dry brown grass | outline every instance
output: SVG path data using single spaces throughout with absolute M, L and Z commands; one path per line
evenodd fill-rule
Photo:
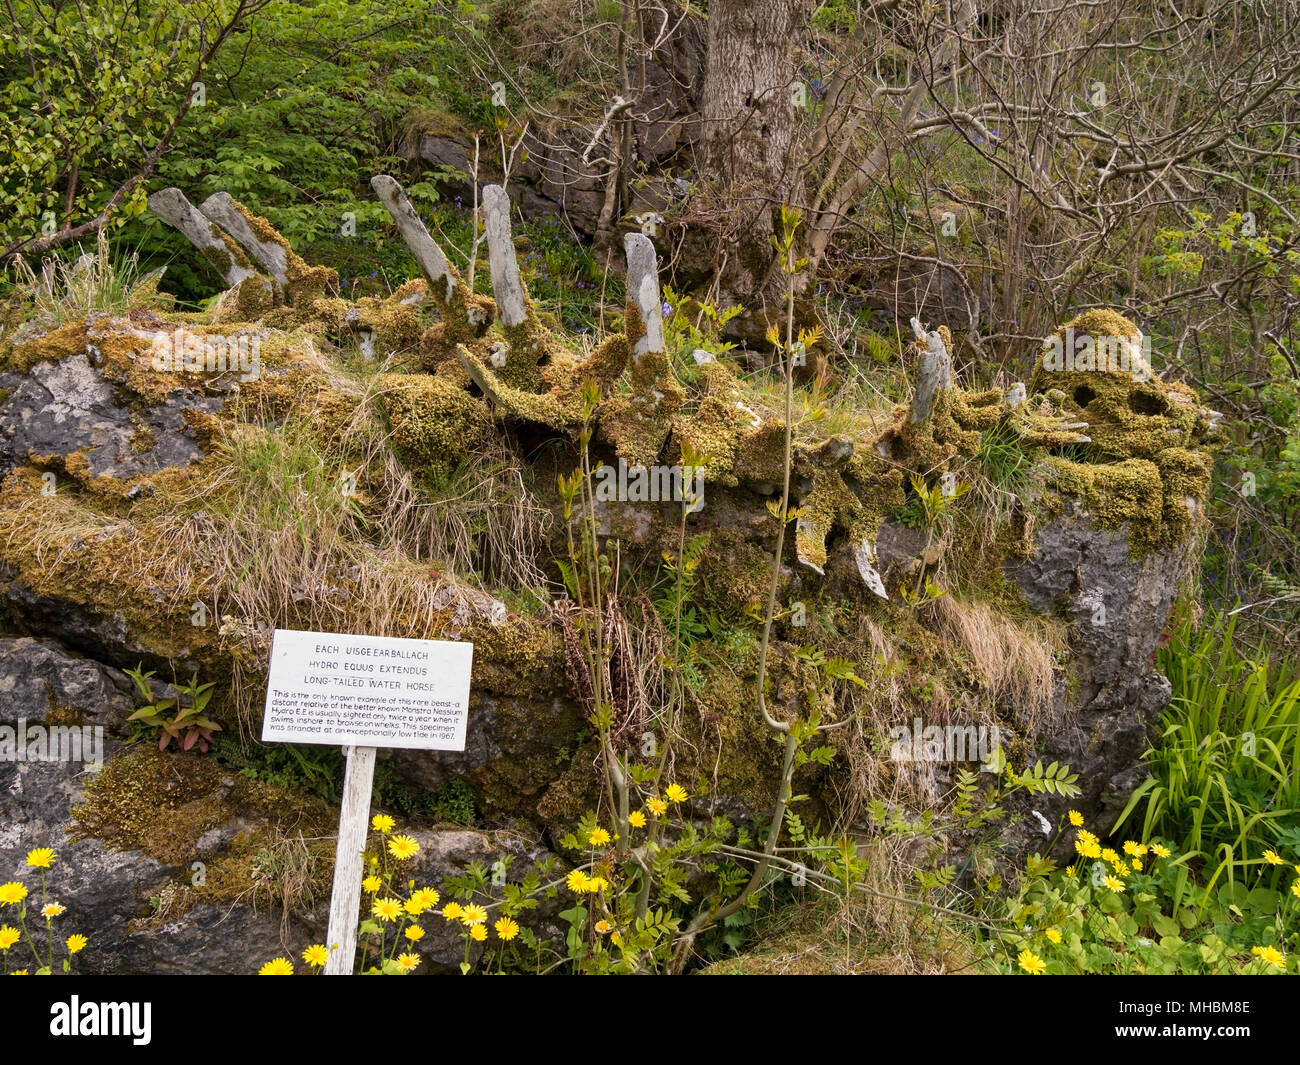
M 961 600 L 950 594 L 936 599 L 927 606 L 942 638 L 953 642 L 968 653 L 976 682 L 996 720 L 1012 719 L 1031 732 L 1039 718 L 1052 707 L 1055 692 L 1057 655 L 1064 649 L 1064 630 L 1062 625 L 1048 618 L 1011 619 L 985 603 Z
M 976 972 L 981 961 L 974 942 L 963 930 L 922 912 L 920 908 L 858 893 L 848 900 L 830 895 L 809 904 L 788 906 L 760 923 L 755 937 L 763 944 L 751 951 L 711 964 L 700 975 L 934 975 Z

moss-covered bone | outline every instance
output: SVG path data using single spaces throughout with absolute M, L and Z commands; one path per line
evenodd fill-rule
M 161 219 L 179 231 L 205 258 L 221 276 L 227 286 L 232 287 L 249 278 L 256 276 L 256 272 L 235 244 L 188 200 L 178 188 L 170 187 L 148 196 L 148 208 Z
M 429 290 L 443 321 L 430 329 L 422 343 L 425 368 L 432 369 L 447 361 L 455 362 L 457 344 L 470 344 L 484 335 L 496 314 L 495 304 L 490 298 L 476 295 L 466 286 L 459 274 L 430 235 L 401 185 L 390 176 L 381 174 L 371 178 L 371 185 L 394 221 L 400 234 L 429 283 Z
M 286 239 L 263 217 L 255 214 L 224 192 L 218 192 L 206 199 L 198 209 L 203 215 L 226 231 L 289 295 L 290 302 L 297 306 L 308 306 L 327 291 L 336 291 L 338 286 L 337 272 L 330 268 L 321 266 L 313 267 L 295 253 Z

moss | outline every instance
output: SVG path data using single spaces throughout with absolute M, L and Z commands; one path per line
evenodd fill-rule
M 481 389 L 487 398 L 502 414 L 558 429 L 569 428 L 581 421 L 581 404 L 578 391 L 552 392 L 539 392 L 513 387 L 498 377 L 492 369 L 463 345 L 458 350 L 467 373 Z M 437 377 L 449 383 L 455 378 L 440 370 Z
M 133 419 L 134 425 L 130 440 L 130 447 L 132 452 L 137 455 L 149 452 L 157 446 L 157 439 L 151 427 L 137 419 Z
M 1127 524 L 1131 548 L 1138 557 L 1161 545 L 1164 510 L 1164 492 L 1159 468 L 1152 462 L 1142 459 L 1131 459 L 1111 465 L 1095 465 L 1079 463 L 1057 457 L 1049 457 L 1046 461 L 1056 488 L 1081 499 L 1093 524 L 1106 529 L 1119 529 Z
M 631 359 L 632 345 L 626 335 L 619 333 L 606 338 L 580 365 L 579 370 L 584 379 L 589 377 L 595 380 L 602 393 L 607 392 L 623 373 Z
M 859 501 L 836 470 L 817 472 L 812 491 L 799 505 L 800 515 L 796 524 L 796 549 L 799 560 L 822 574 L 826 563 L 826 539 L 837 524 L 845 526 L 852 522 Z
M 139 528 L 103 510 L 104 499 L 95 498 L 89 506 L 70 491 L 45 497 L 39 469 L 27 467 L 12 471 L 0 487 L 0 562 L 5 566 L 6 580 L 20 584 L 39 595 L 66 602 L 90 624 L 113 619 L 113 627 L 123 629 L 142 650 L 141 657 L 152 663 L 219 659 L 215 626 L 201 629 L 189 625 L 189 606 L 203 594 L 203 575 L 196 566 L 186 582 L 168 583 L 160 578 L 158 554 L 167 550 L 167 542 L 147 527 Z
M 974 455 L 978 449 L 981 432 L 977 429 L 965 429 L 957 415 L 970 416 L 972 411 L 964 404 L 956 388 L 939 391 L 935 399 L 929 419 L 915 424 L 910 421 L 908 408 L 900 407 L 895 410 L 892 437 L 902 446 L 895 449 L 895 457 L 905 462 L 909 467 L 926 476 L 943 469 L 959 454 Z
M 492 437 L 493 425 L 490 413 L 483 403 L 438 377 L 423 375 L 386 374 L 380 377 L 381 403 L 391 428 L 393 442 L 410 465 L 418 467 L 450 468 L 463 455 L 484 445 Z
M 414 348 L 418 346 L 423 329 L 417 306 L 403 303 L 398 293 L 382 300 L 367 296 L 355 304 L 358 319 L 355 326 L 372 331 L 376 356 L 381 359 L 392 353 Z
M 673 427 L 673 417 L 682 404 L 683 392 L 673 376 L 666 357 L 661 353 L 645 353 L 633 366 L 631 373 L 632 395 L 609 398 L 602 406 L 600 415 L 602 436 L 614 446 L 616 453 L 630 464 L 647 466 L 657 463 Z
M 779 487 L 784 480 L 786 430 L 782 422 L 766 420 L 756 428 L 748 429 L 740 435 L 736 451 L 735 473 L 740 479 L 750 483 Z
M 500 366 L 494 365 L 494 373 L 505 384 L 520 390 L 536 392 L 543 389 L 541 367 L 568 352 L 554 334 L 538 325 L 533 317 L 531 305 L 528 319 L 516 326 L 501 326 L 501 333 L 505 342 L 504 361 Z
M 1164 493 L 1163 521 L 1164 527 L 1162 542 L 1168 546 L 1187 538 L 1191 533 L 1209 495 L 1213 461 L 1208 453 L 1180 448 L 1171 448 L 1160 452 L 1155 461 L 1161 477 Z
M 489 297 L 473 293 L 464 283 L 455 267 L 448 263 L 449 282 L 429 283 L 429 292 L 438 310 L 441 320 L 422 335 L 420 341 L 421 364 L 430 372 L 437 371 L 446 364 L 456 364 L 458 345 L 474 346 L 486 333 L 496 316 L 495 302 Z
M 186 865 L 194 859 L 200 836 L 239 817 L 251 821 L 291 820 L 295 814 L 316 829 L 326 829 L 330 822 L 329 810 L 316 800 L 307 799 L 270 784 L 229 773 L 216 760 L 191 753 L 163 752 L 151 748 L 125 753 L 110 760 L 86 785 L 86 802 L 73 810 L 76 838 L 97 837 L 120 849 L 137 850 L 168 865 Z
M 719 612 L 739 612 L 763 603 L 770 584 L 772 568 L 772 548 L 753 542 L 753 531 L 720 526 L 714 529 L 699 570 L 703 586 L 702 598 Z M 754 520 L 761 527 L 769 527 L 774 537 L 776 526 L 772 518 L 765 512 Z
M 1052 426 L 1052 415 L 1086 422 L 1087 450 L 1093 466 L 1053 459 L 1049 463 L 1058 490 L 1079 496 L 1100 526 L 1113 528 L 1131 522 L 1130 541 L 1136 557 L 1156 548 L 1167 550 L 1187 536 L 1209 489 L 1210 455 L 1203 449 L 1209 438 L 1209 415 L 1192 389 L 1182 383 L 1164 383 L 1141 367 L 1133 372 L 1133 347 L 1126 348 L 1127 369 L 1108 355 L 1077 349 L 1082 365 L 1067 370 L 1047 363 L 1047 352 L 1040 358 L 1033 378 L 1033 391 L 1046 395 L 1049 417 L 1039 419 L 1027 409 L 1016 418 L 1024 440 L 1048 449 L 1077 442 L 1078 435 Z M 1084 311 L 1056 332 L 1063 346 L 1070 329 L 1076 339 L 1084 336 L 1118 341 L 1141 336 L 1135 324 L 1113 310 Z M 1060 511 L 1048 498 L 1048 517 Z
M 216 319 L 225 322 L 258 322 L 275 307 L 276 299 L 276 288 L 271 280 L 260 275 L 255 275 L 240 282 L 236 288 L 233 304 L 228 309 L 224 300 Z
M 688 415 L 678 415 L 673 426 L 673 434 L 682 446 L 689 446 L 704 457 L 702 469 L 706 483 L 732 488 L 740 482 L 737 473 L 738 456 L 746 452 L 741 447 L 741 438 L 752 431 L 751 419 L 739 407 L 739 392 L 734 372 L 723 363 L 716 361 L 701 367 L 694 391 L 696 409 Z
M 233 257 L 227 250 L 209 245 L 201 249 L 200 254 L 209 264 L 219 277 L 223 279 L 227 277 L 233 265 Z
M 289 300 L 295 307 L 311 305 L 326 292 L 338 290 L 338 272 L 326 266 L 311 266 L 295 253 L 287 240 L 263 217 L 255 214 L 239 202 L 231 200 L 232 205 L 245 219 L 253 233 L 260 241 L 277 245 L 285 252 L 285 274 Z
M 87 349 L 87 324 L 83 321 L 69 323 L 51 331 L 40 337 L 17 344 L 8 349 L 2 368 L 7 371 L 27 374 L 33 366 L 44 361 L 57 362 L 73 354 L 84 353 Z
M 53 705 L 45 716 L 43 723 L 48 726 L 82 726 L 85 722 L 85 709 L 74 706 L 64 704 L 62 705 Z
M 508 697 L 545 697 L 563 683 L 563 648 L 556 629 L 521 616 L 512 615 L 501 625 L 478 623 L 463 636 L 475 644 L 472 686 Z

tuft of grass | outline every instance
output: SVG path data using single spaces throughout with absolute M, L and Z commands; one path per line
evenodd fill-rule
M 1272 849 L 1290 865 L 1300 861 L 1300 669 L 1294 661 L 1271 662 L 1268 656 L 1245 647 L 1235 638 L 1236 618 L 1209 614 L 1198 632 L 1187 621 L 1174 630 L 1158 661 L 1173 686 L 1171 704 L 1163 719 L 1160 740 L 1147 754 L 1151 775 L 1134 793 L 1114 827 L 1140 824 L 1143 841 L 1159 836 L 1178 842 L 1179 850 L 1206 863 L 1206 895 L 1221 877 L 1231 884 L 1251 872 L 1270 872 L 1262 852 Z M 1181 898 L 1190 874 L 1185 868 L 1177 890 Z
M 32 317 L 48 327 L 55 328 L 73 321 L 83 321 L 92 311 L 124 314 L 131 309 L 153 300 L 166 266 L 142 274 L 136 251 L 125 255 L 112 252 L 106 233 L 100 231 L 93 253 L 82 252 L 76 259 L 49 258 L 42 263 L 38 272 L 20 258 L 15 263 L 18 287 L 26 290 L 33 310 Z

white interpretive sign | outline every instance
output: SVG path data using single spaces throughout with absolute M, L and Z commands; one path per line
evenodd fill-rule
M 464 751 L 473 649 L 472 643 L 381 637 L 278 629 L 274 632 L 262 735 L 262 741 L 459 751 Z
M 368 636 L 277 629 L 273 635 L 262 741 L 342 745 L 347 755 L 328 926 L 328 956 L 324 970 L 325 975 L 347 975 L 353 972 L 376 747 L 464 751 L 473 650 L 473 643 Z

